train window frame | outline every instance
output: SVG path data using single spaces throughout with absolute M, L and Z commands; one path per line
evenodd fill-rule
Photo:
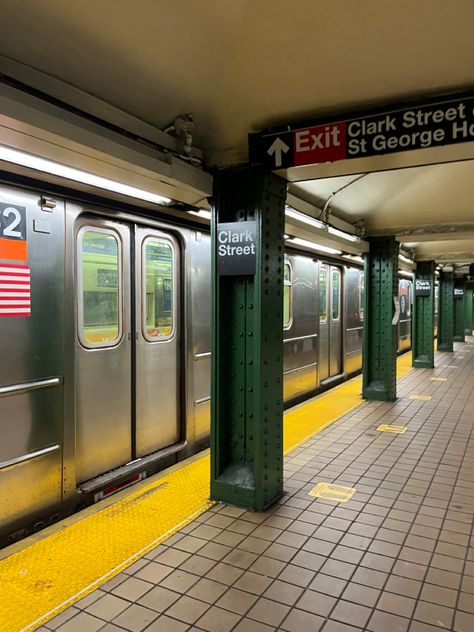
M 293 321 L 293 268 L 290 260 L 285 259 L 284 264 L 284 270 L 287 265 L 289 272 L 289 281 L 285 280 L 285 276 L 283 273 L 283 283 L 284 287 L 289 287 L 288 310 L 288 314 L 289 318 L 288 321 L 283 323 L 283 330 L 288 330 L 292 327 Z M 285 289 L 284 289 L 283 296 L 283 301 L 285 301 Z M 283 315 L 284 317 L 285 309 L 283 304 Z
M 147 343 L 154 344 L 162 343 L 170 341 L 175 336 L 177 327 L 176 325 L 177 315 L 176 307 L 177 297 L 177 257 L 175 244 L 172 240 L 165 236 L 150 233 L 144 236 L 141 243 L 141 263 L 140 267 L 141 273 L 141 330 L 143 338 Z M 172 327 L 170 334 L 162 335 L 152 336 L 147 332 L 146 321 L 147 316 L 146 283 L 146 246 L 150 241 L 169 246 L 172 254 L 172 290 L 171 294 L 172 298 L 172 308 L 171 312 L 172 320 Z
M 339 322 L 341 317 L 341 298 L 342 276 L 341 271 L 338 267 L 333 266 L 331 270 L 331 276 L 330 299 L 330 306 L 331 322 Z M 337 305 L 338 309 L 337 313 L 337 317 L 334 317 L 334 297 L 333 284 L 334 274 L 338 275 L 338 298 Z
M 329 314 L 328 305 L 328 289 L 329 267 L 325 264 L 320 264 L 319 268 L 318 287 L 319 291 L 318 295 L 319 309 L 319 320 L 320 324 L 324 324 L 328 323 L 328 312 Z M 321 272 L 324 272 L 326 277 L 325 296 L 325 318 L 321 318 Z
M 85 224 L 80 227 L 76 235 L 76 260 L 77 284 L 76 301 L 77 335 L 81 346 L 87 349 L 101 349 L 115 347 L 119 345 L 123 338 L 123 242 L 120 233 L 114 229 L 93 224 Z M 83 245 L 84 235 L 89 232 L 93 232 L 104 235 L 110 235 L 114 237 L 117 243 L 117 269 L 118 311 L 117 335 L 113 340 L 94 342 L 89 341 L 85 338 L 84 319 L 84 288 L 83 259 Z

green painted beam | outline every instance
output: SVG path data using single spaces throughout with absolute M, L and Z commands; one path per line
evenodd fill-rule
M 213 499 L 260 511 L 275 502 L 283 494 L 283 319 L 284 211 L 286 195 L 286 181 L 261 169 L 239 168 L 218 172 L 214 179 L 214 205 L 212 225 L 212 273 L 213 279 L 211 437 L 211 495 Z M 218 257 L 217 225 L 236 222 L 255 221 L 257 226 L 255 274 L 217 276 Z
M 434 368 L 434 301 L 435 269 L 436 265 L 434 261 L 417 262 L 415 277 L 413 323 L 413 354 L 412 365 L 416 368 Z
M 391 401 L 396 400 L 396 355 L 398 339 L 398 326 L 391 323 L 395 312 L 395 301 L 398 301 L 398 262 L 399 244 L 393 237 L 369 238 L 370 246 L 365 263 L 365 309 L 363 359 L 363 397 L 370 400 Z
M 437 337 L 438 343 L 437 347 L 438 351 L 453 351 L 454 319 L 454 272 L 441 271 L 439 279 L 439 299 L 438 322 L 438 335 Z

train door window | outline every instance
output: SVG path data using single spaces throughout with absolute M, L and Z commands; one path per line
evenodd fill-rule
M 340 284 L 341 274 L 339 270 L 333 268 L 332 273 L 332 285 L 331 302 L 332 320 L 335 321 L 339 320 L 340 312 Z
M 359 277 L 359 291 L 358 289 L 359 297 L 359 313 L 360 321 L 364 321 L 364 274 L 360 272 Z
M 439 285 L 436 284 L 434 290 L 434 312 L 437 317 L 438 314 L 439 292 Z
M 407 316 L 411 316 L 412 293 L 412 288 L 411 283 L 407 283 Z
M 149 237 L 144 240 L 142 253 L 143 261 L 143 291 L 144 295 L 142 321 L 142 328 L 145 339 L 152 341 L 170 339 L 174 333 L 175 276 L 174 251 L 171 242 Z
M 291 325 L 292 319 L 292 270 L 290 264 L 287 262 L 285 262 L 284 267 L 284 304 L 283 319 L 284 329 L 289 329 Z
M 319 274 L 319 302 L 320 322 L 325 323 L 327 320 L 327 267 L 321 267 Z
M 111 230 L 85 226 L 78 232 L 78 285 L 79 289 L 78 310 L 78 335 L 83 346 L 90 348 L 113 346 L 121 339 L 122 331 L 121 245 L 117 234 Z

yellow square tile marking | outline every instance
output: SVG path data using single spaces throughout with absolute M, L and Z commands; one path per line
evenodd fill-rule
M 395 433 L 402 434 L 406 432 L 407 428 L 408 427 L 396 425 L 382 424 L 380 424 L 377 428 L 378 431 L 383 432 Z
M 455 369 L 458 368 L 457 365 L 447 365 L 447 368 Z
M 324 482 L 319 482 L 308 494 L 309 496 L 342 502 L 347 502 L 355 494 L 356 490 L 355 488 L 346 487 Z
M 410 399 L 415 400 L 428 401 L 432 399 L 432 396 L 422 395 L 412 395 L 411 394 Z
M 59 530 L 40 535 L 31 543 L 0 561 L 0 632 L 28 632 L 34 630 L 103 584 L 213 505 L 209 498 L 209 482 L 210 458 L 205 455 L 176 470 L 163 472 L 160 476 L 135 487 L 131 493 L 121 496 L 110 506 L 99 505 L 86 511 L 83 518 L 77 514 L 75 523 L 64 522 Z M 357 377 L 314 399 L 304 406 L 288 411 L 284 418 L 284 452 L 294 449 L 361 403 L 361 378 Z M 411 352 L 397 359 L 397 378 L 411 372 Z
M 430 377 L 431 382 L 432 381 L 436 381 L 443 382 L 447 381 L 447 378 L 439 377 Z

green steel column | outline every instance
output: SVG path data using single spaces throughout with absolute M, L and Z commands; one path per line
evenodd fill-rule
M 438 351 L 453 351 L 454 315 L 454 300 L 453 296 L 454 288 L 454 272 L 449 272 L 441 271 L 439 279 L 439 301 L 437 347 Z
M 454 290 L 454 333 L 453 340 L 459 342 L 465 342 L 465 331 L 466 293 L 466 279 L 455 279 Z
M 471 336 L 474 328 L 473 311 L 473 289 L 470 285 L 466 287 L 465 308 L 466 306 L 465 315 L 465 334 Z
M 286 195 L 286 182 L 275 175 L 259 169 L 241 168 L 221 171 L 214 179 L 214 205 L 212 229 L 213 312 L 211 435 L 211 495 L 213 499 L 260 511 L 275 502 L 283 494 L 283 341 L 283 316 L 284 210 Z M 257 224 L 256 255 L 256 274 L 236 276 L 217 276 L 217 224 L 254 220 Z
M 414 304 L 413 323 L 413 353 L 412 366 L 418 368 L 434 368 L 434 302 L 435 268 L 436 265 L 434 261 L 428 261 L 426 262 L 417 262 L 415 277 Z
M 396 399 L 396 355 L 398 336 L 398 327 L 391 322 L 395 312 L 395 303 L 398 299 L 398 260 L 399 244 L 393 237 L 369 238 L 370 244 L 369 254 L 366 256 L 365 271 L 366 280 L 365 305 L 364 340 L 363 355 L 363 397 L 370 400 L 392 401 Z

